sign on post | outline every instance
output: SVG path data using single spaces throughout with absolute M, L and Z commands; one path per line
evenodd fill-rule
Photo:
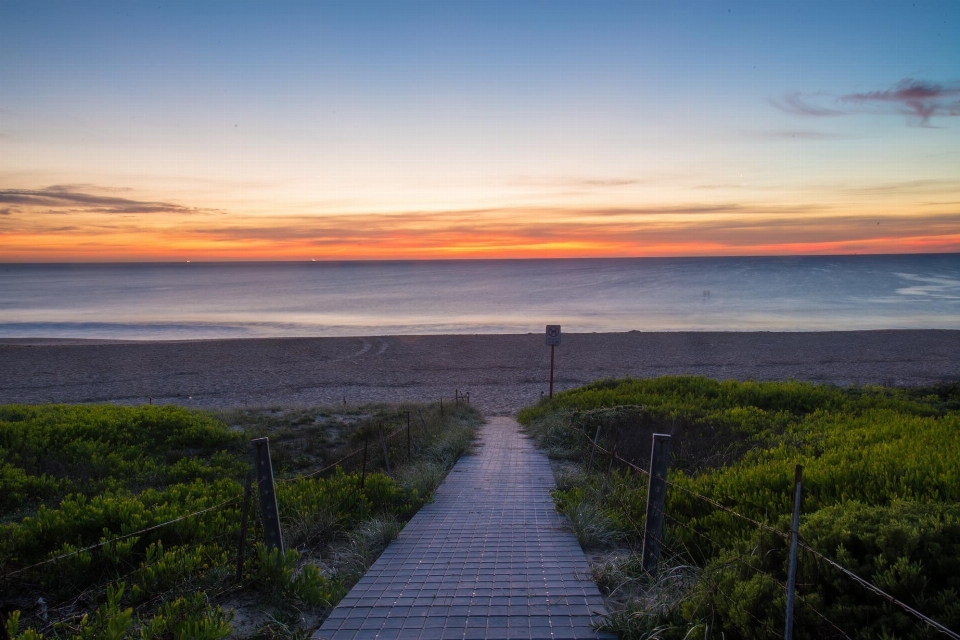
M 559 346 L 561 343 L 561 325 L 546 325 L 546 346 Z
M 561 329 L 560 325 L 546 325 L 546 345 L 551 347 L 550 381 L 549 384 L 549 397 L 552 398 L 553 394 L 554 362 L 554 350 L 555 346 L 559 346 L 561 342 Z

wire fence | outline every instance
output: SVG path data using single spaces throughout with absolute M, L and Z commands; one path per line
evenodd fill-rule
M 813 547 L 807 542 L 801 539 L 798 545 L 817 560 L 825 563 L 859 586 L 872 593 L 938 632 L 955 640 L 960 640 L 959 634 L 900 600 Z M 786 541 L 790 540 L 790 534 L 742 513 L 710 497 L 677 483 L 665 479 L 665 484 L 676 491 L 682 492 L 703 503 L 738 519 L 751 526 L 779 537 Z M 590 456 L 591 464 L 598 453 L 609 460 L 607 471 L 612 471 L 615 462 L 650 479 L 651 472 L 618 454 L 616 445 L 609 449 L 600 445 L 596 436 L 592 439 L 584 430 L 576 429 L 592 450 Z M 799 600 L 816 616 L 842 637 L 849 638 L 848 634 L 822 612 L 800 595 Z M 675 526 L 680 527 L 703 539 L 715 548 L 722 548 L 724 545 L 667 513 L 663 514 Z M 754 615 L 737 606 L 738 610 L 760 624 L 760 628 L 767 626 L 759 621 Z M 776 583 L 786 592 L 788 587 L 767 572 L 767 577 Z M 758 567 L 746 564 L 741 558 L 736 560 L 752 571 L 761 571 Z M 726 599 L 728 595 L 720 588 L 714 591 Z
M 242 547 L 253 542 L 264 541 L 263 516 L 254 491 L 250 501 L 254 521 L 249 531 L 241 527 L 241 506 L 245 499 L 242 493 L 210 505 L 125 533 L 104 538 L 96 542 L 63 552 L 51 551 L 45 559 L 18 567 L 13 558 L 5 558 L 0 564 L 0 584 L 5 592 L 17 582 L 21 588 L 38 588 L 41 577 L 44 583 L 57 578 L 48 571 L 54 566 L 59 574 L 65 563 L 79 556 L 85 556 L 88 565 L 119 543 L 166 530 L 180 523 L 197 520 L 222 511 L 228 512 L 227 521 L 220 520 L 218 525 L 224 527 L 222 535 L 213 535 L 206 524 L 199 525 L 203 542 L 190 542 L 194 537 L 182 533 L 157 537 L 155 541 L 168 540 L 180 546 L 193 544 L 202 547 L 218 541 L 221 549 L 238 555 L 238 562 L 243 566 Z M 425 418 L 422 409 L 383 418 L 377 426 L 367 425 L 351 437 L 352 448 L 334 454 L 337 458 L 318 469 L 274 480 L 277 486 L 292 486 L 305 480 L 318 479 L 344 472 L 354 477 L 378 472 L 391 466 L 398 467 L 412 460 L 432 438 L 443 433 L 446 420 L 435 405 Z M 41 596 L 42 612 L 35 615 L 41 616 L 47 629 L 53 629 L 53 613 L 65 610 L 68 619 L 80 602 L 95 602 L 107 584 L 119 583 L 143 572 L 144 568 L 138 561 L 132 570 L 120 571 L 107 570 L 110 576 L 107 583 L 96 582 L 50 605 Z M 236 580 L 221 581 L 214 596 L 241 588 L 246 583 L 238 567 Z M 350 489 L 346 498 L 363 492 L 363 483 L 344 478 Z M 156 595 L 136 607 L 137 612 L 158 600 Z M 466 400 L 457 396 L 452 404 L 457 407 Z M 363 438 L 364 444 L 356 447 L 357 438 Z M 104 569 L 97 566 L 96 571 L 102 575 Z M 448 410 L 446 415 L 453 417 L 455 413 Z M 191 583 L 188 576 L 182 584 Z

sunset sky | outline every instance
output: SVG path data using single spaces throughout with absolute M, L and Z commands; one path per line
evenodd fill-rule
M 583 2 L 166 2 L 47 2 L 0 0 L 0 262 L 171 260 L 286 260 L 876 253 L 960 251 L 960 2 L 738 2 L 688 1 Z

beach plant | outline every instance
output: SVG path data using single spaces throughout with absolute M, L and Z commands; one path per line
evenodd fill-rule
M 265 604 L 244 615 L 262 620 L 259 629 L 279 631 L 278 621 L 291 620 L 286 637 L 309 635 L 299 626 L 302 616 L 289 617 L 292 606 L 311 611 L 308 619 L 321 620 L 431 494 L 458 456 L 469 449 L 480 414 L 467 406 L 442 414 L 436 405 L 381 405 L 343 408 L 238 410 L 218 415 L 174 407 L 120 407 L 108 405 L 0 405 L 0 479 L 11 487 L 0 499 L 0 569 L 7 631 L 16 639 L 111 637 L 174 638 L 221 638 L 232 633 L 231 613 L 245 601 Z M 286 552 L 267 549 L 263 544 L 255 497 L 245 533 L 246 559 L 237 581 L 237 558 L 245 478 L 250 468 L 250 438 L 270 436 L 278 503 Z M 387 444 L 394 475 L 386 474 L 381 457 L 371 456 L 362 475 L 353 434 L 377 424 L 394 431 L 404 426 L 407 409 L 419 418 L 407 459 L 405 438 L 392 438 Z M 343 547 L 352 550 L 338 566 Z M 40 597 L 45 603 L 41 612 L 35 605 Z
M 562 492 L 558 492 L 555 496 L 559 512 L 566 517 L 574 533 L 583 548 L 602 548 L 612 544 L 622 537 L 621 532 L 616 529 L 612 520 L 607 516 L 600 497 L 595 490 L 588 487 L 578 487 Z
M 674 566 L 695 567 L 695 582 L 673 592 L 673 605 L 650 607 L 653 589 L 632 565 L 601 568 L 596 572 L 613 605 L 607 628 L 629 638 L 651 633 L 666 637 L 761 637 L 782 632 L 788 547 L 781 533 L 790 529 L 794 465 L 803 464 L 803 498 L 800 533 L 803 543 L 951 629 L 960 629 L 960 483 L 960 386 L 953 384 L 921 389 L 844 388 L 795 382 L 725 382 L 695 377 L 670 377 L 647 380 L 606 380 L 562 393 L 519 414 L 529 433 L 542 442 L 552 442 L 560 423 L 580 432 L 575 458 L 585 465 L 599 425 L 601 448 L 618 451 L 616 460 L 596 464 L 587 481 L 566 482 L 553 494 L 559 510 L 574 518 L 586 492 L 598 497 L 592 509 L 608 518 L 629 548 L 641 546 L 646 504 L 647 478 L 621 460 L 646 469 L 652 433 L 672 433 L 674 442 L 666 501 L 667 524 L 663 552 Z M 856 583 L 802 546 L 799 561 L 795 637 L 933 637 L 936 631 Z M 616 599 L 630 589 L 635 593 L 625 601 Z

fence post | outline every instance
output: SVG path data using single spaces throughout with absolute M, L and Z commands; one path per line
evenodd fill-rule
M 264 536 L 267 547 L 278 549 L 282 555 L 284 551 L 274 484 L 273 474 L 269 448 L 269 441 L 267 437 L 251 440 L 255 447 L 255 455 L 258 486 L 264 530 Z
M 607 474 L 611 473 L 614 462 L 617 457 L 617 451 L 619 444 L 619 430 L 617 430 L 614 435 L 614 439 L 609 456 L 609 460 Z
M 389 475 L 391 473 L 391 469 L 388 454 L 388 450 L 385 436 L 383 431 L 382 424 L 378 424 L 378 431 L 382 448 L 386 470 Z
M 600 436 L 600 429 L 601 425 L 597 424 L 597 432 L 593 436 L 593 448 L 590 449 L 590 461 L 587 465 L 587 474 L 593 469 L 593 457 L 597 452 L 597 440 Z
M 794 599 L 795 595 L 797 552 L 800 508 L 801 502 L 802 474 L 803 466 L 798 464 L 795 469 L 794 504 L 792 521 L 788 573 L 785 631 L 785 640 L 792 640 L 794 616 Z
M 668 468 L 670 443 L 671 436 L 664 434 L 653 434 L 653 440 L 648 489 L 648 494 L 642 556 L 642 570 L 655 577 L 657 572 L 663 531 L 667 468 Z
M 360 483 L 360 489 L 362 490 L 365 485 L 365 480 L 367 461 L 368 450 L 369 436 L 365 436 L 363 454 L 362 463 L 362 467 Z
M 241 520 L 240 535 L 238 547 L 238 552 L 236 582 L 240 582 L 242 575 L 244 560 L 245 543 L 247 534 L 247 524 L 249 508 L 252 491 L 252 481 L 253 473 L 248 471 L 246 477 L 244 495 L 241 513 Z

